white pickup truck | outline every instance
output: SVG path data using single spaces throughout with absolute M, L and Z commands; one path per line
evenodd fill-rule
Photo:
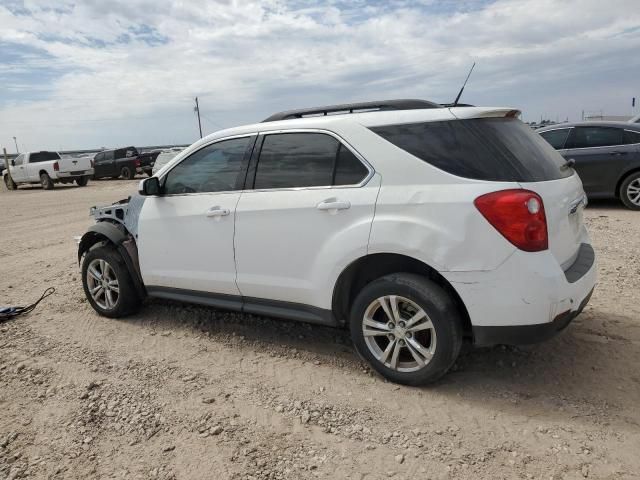
M 31 184 L 40 183 L 44 189 L 52 189 L 55 183 L 71 183 L 75 181 L 78 186 L 86 186 L 89 179 L 93 174 L 94 170 L 89 157 L 79 158 L 63 158 L 56 152 L 41 151 L 39 152 L 29 152 L 20 154 L 8 163 L 9 172 L 5 169 L 2 174 L 6 187 L 10 190 L 15 190 L 19 184 Z

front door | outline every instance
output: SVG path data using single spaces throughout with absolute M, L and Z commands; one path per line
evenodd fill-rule
M 162 195 L 146 197 L 139 220 L 139 256 L 141 272 L 145 284 L 151 292 L 157 287 L 181 290 L 188 294 L 195 294 L 199 292 L 232 295 L 240 295 L 235 280 L 236 274 L 233 245 L 235 212 L 246 170 L 246 164 L 254 138 L 248 136 L 219 141 L 205 146 L 184 159 L 161 178 Z
M 14 162 L 9 162 L 9 170 L 12 178 L 15 183 L 26 181 L 26 165 L 24 164 L 25 154 L 20 154 L 12 161 Z
M 335 137 L 327 133 L 298 132 L 261 135 L 255 148 L 260 150 L 254 175 L 254 157 L 250 171 L 247 188 L 241 196 L 236 213 L 236 255 L 238 287 L 244 297 L 291 302 L 329 309 L 331 302 L 332 277 L 336 277 L 345 266 L 339 263 L 346 258 L 355 258 L 366 255 L 369 234 L 380 183 L 379 178 L 348 148 Z

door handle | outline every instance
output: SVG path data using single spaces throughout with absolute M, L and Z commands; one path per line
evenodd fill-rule
M 214 206 L 216 207 L 211 207 L 206 213 L 207 218 L 208 217 L 217 217 L 226 216 L 230 214 L 230 210 L 228 209 L 224 209 L 218 206 Z
M 342 210 L 350 208 L 351 204 L 347 201 L 341 201 L 333 199 L 329 199 L 322 202 L 317 205 L 317 209 L 322 211 L 333 210 Z

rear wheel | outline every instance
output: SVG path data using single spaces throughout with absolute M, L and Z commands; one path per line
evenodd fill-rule
M 115 249 L 109 246 L 103 246 L 91 250 L 85 255 L 82 265 L 82 278 L 85 294 L 92 307 L 101 315 L 113 318 L 125 316 L 134 312 L 140 307 L 141 303 L 125 264 L 121 257 Z
M 52 190 L 54 185 L 53 182 L 49 176 L 46 172 L 42 172 L 40 176 L 40 182 L 42 186 L 42 188 L 46 190 Z
M 87 185 L 89 180 L 89 177 L 87 176 L 83 176 L 77 179 L 76 178 L 76 182 L 79 187 L 83 187 Z
M 132 179 L 133 177 L 132 172 L 130 168 L 125 166 L 124 168 L 123 166 L 120 172 L 120 175 L 123 179 L 128 180 Z
M 17 188 L 17 186 L 9 176 L 10 175 L 5 175 L 4 177 L 4 181 L 6 186 L 8 190 L 16 190 Z
M 415 274 L 399 273 L 383 277 L 367 285 L 358 295 L 351 310 L 350 327 L 352 339 L 359 354 L 381 375 L 393 382 L 409 385 L 423 385 L 433 382 L 446 373 L 456 360 L 462 344 L 462 323 L 458 309 L 450 297 L 439 285 L 424 277 Z
M 628 176 L 623 182 L 620 188 L 620 198 L 627 208 L 635 210 L 640 210 L 640 172 L 635 172 Z

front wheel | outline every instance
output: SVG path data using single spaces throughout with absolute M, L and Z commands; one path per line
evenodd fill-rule
M 132 172 L 130 168 L 125 166 L 124 168 L 123 166 L 120 172 L 120 176 L 125 180 L 129 180 L 133 178 L 133 176 Z
M 42 188 L 46 190 L 52 190 L 54 185 L 53 182 L 49 176 L 46 172 L 43 172 L 40 176 L 40 182 L 42 186 Z
M 628 176 L 623 182 L 620 188 L 620 198 L 626 207 L 633 210 L 640 210 L 640 172 L 636 172 Z
M 14 180 L 8 176 L 10 175 L 5 175 L 4 178 L 4 183 L 8 190 L 16 190 L 17 188 L 17 184 L 13 181 Z
M 118 318 L 135 312 L 141 306 L 141 301 L 122 258 L 116 250 L 109 246 L 102 246 L 90 250 L 84 257 L 82 265 L 82 278 L 85 294 L 92 307 L 101 315 L 113 318 Z
M 446 373 L 456 360 L 462 344 L 462 324 L 459 310 L 450 297 L 440 286 L 425 277 L 407 273 L 400 273 L 385 276 L 365 286 L 357 296 L 351 310 L 350 327 L 352 339 L 359 354 L 382 376 L 393 382 L 414 386 L 432 383 Z
M 81 177 L 76 179 L 76 182 L 79 187 L 83 187 L 87 185 L 89 180 L 89 177 L 87 176 L 83 176 Z

